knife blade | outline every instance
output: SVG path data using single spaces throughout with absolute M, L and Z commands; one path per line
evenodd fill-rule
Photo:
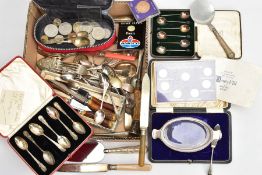
M 137 171 L 150 171 L 152 167 L 150 164 L 144 165 L 146 166 L 141 167 L 136 164 L 65 164 L 57 171 L 62 172 L 78 172 L 82 173 L 101 172 L 106 172 L 110 170 L 120 170 Z
M 150 89 L 150 80 L 148 74 L 146 73 L 143 78 L 142 84 L 141 101 L 140 120 L 140 128 L 141 132 L 140 141 L 139 160 L 138 164 L 140 165 L 138 166 L 144 166 L 145 159 L 146 145 L 146 136 L 148 124 L 149 116 L 149 107 Z
M 140 50 L 139 52 L 138 65 L 137 74 L 137 78 L 134 92 L 135 106 L 133 112 L 133 119 L 130 130 L 129 129 L 130 134 L 134 135 L 135 136 L 139 136 L 140 134 L 139 124 L 140 120 L 140 116 L 141 98 L 141 79 L 143 67 L 144 54 L 144 50 Z
M 135 153 L 139 151 L 139 146 L 134 146 L 118 147 L 107 149 L 106 149 L 102 143 L 96 141 L 92 141 L 85 144 L 78 150 L 72 155 L 68 161 L 71 162 L 90 163 L 95 163 L 99 162 L 104 159 L 105 154 L 116 153 L 126 154 L 130 154 Z

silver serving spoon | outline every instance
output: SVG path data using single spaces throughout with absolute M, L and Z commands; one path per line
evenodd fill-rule
M 189 32 L 190 30 L 190 26 L 185 24 L 184 24 L 179 27 L 158 27 L 157 30 L 164 30 L 162 29 L 169 30 L 180 30 L 180 32 L 185 33 Z
M 122 84 L 121 80 L 117 77 L 115 72 L 113 68 L 108 65 L 104 64 L 106 65 L 103 65 L 102 72 L 109 77 L 110 84 L 111 84 L 113 88 L 117 91 L 118 94 L 120 94 L 118 89 L 121 88 Z
M 61 112 L 72 122 L 74 130 L 79 134 L 85 134 L 86 132 L 86 130 L 84 126 L 80 123 L 75 121 L 69 117 L 69 116 L 62 108 L 57 102 L 53 102 L 55 103 L 53 104 L 55 107 L 56 108 Z
M 32 124 L 29 124 L 29 130 L 35 135 L 39 136 L 43 136 L 55 145 L 60 151 L 64 152 L 67 150 L 64 148 L 59 144 L 53 140 L 49 138 L 49 137 L 44 134 L 44 130 L 43 129 L 40 125 L 34 123 L 30 123 Z
M 159 31 L 157 34 L 157 38 L 161 40 L 167 39 L 167 37 L 171 37 L 186 38 L 190 38 L 190 35 L 173 35 L 167 34 L 167 33 L 163 31 Z
M 67 137 L 58 135 L 51 127 L 44 118 L 44 117 L 40 115 L 41 116 L 38 116 L 39 121 L 40 121 L 54 133 L 57 137 L 57 141 L 59 145 L 60 145 L 65 149 L 67 149 L 71 147 L 71 144 Z
M 172 16 L 180 16 L 181 19 L 188 19 L 190 17 L 190 13 L 188 12 L 182 11 L 184 12 L 182 12 L 179 14 L 165 14 L 160 16 L 167 16 L 165 17 Z
M 122 109 L 119 111 L 118 111 L 113 98 L 112 95 L 111 91 L 109 91 L 109 96 L 111 101 L 114 108 L 114 111 L 117 117 L 118 116 L 119 118 L 120 115 L 120 111 L 121 113 Z M 103 82 L 104 80 L 106 83 L 106 85 L 107 83 L 109 87 L 112 87 L 112 85 L 108 76 L 107 75 L 102 73 L 101 76 Z M 122 87 L 122 82 L 121 85 Z M 121 88 L 120 85 L 119 87 Z M 118 93 L 119 95 L 119 92 Z
M 211 4 L 209 0 L 196 0 L 191 4 L 190 9 L 191 15 L 193 20 L 197 23 L 207 25 L 209 28 L 214 34 L 217 39 L 224 50 L 228 58 L 233 59 L 235 58 L 235 54 L 232 50 L 228 45 L 225 40 L 224 40 L 216 29 L 212 24 L 215 14 L 215 10 L 213 6 Z
M 29 133 L 30 132 L 24 131 L 23 134 L 26 138 L 32 142 L 43 154 L 43 158 L 47 164 L 52 165 L 56 164 L 55 163 L 55 159 L 53 155 L 50 151 L 46 151 L 41 148 L 35 141 Z
M 81 64 L 82 65 L 89 67 L 93 66 L 93 65 L 89 60 L 88 56 L 81 54 L 79 55 L 77 55 L 75 59 L 75 60 Z
M 109 83 L 106 80 L 103 75 L 104 75 L 102 72 L 101 77 L 103 85 L 103 91 L 102 100 L 101 104 L 100 109 L 95 112 L 95 118 L 94 118 L 96 123 L 99 124 L 100 124 L 104 121 L 105 117 L 105 113 L 104 113 L 103 109 L 102 109 L 105 98 L 106 93 L 109 87 Z
M 220 130 L 220 126 L 218 123 L 214 128 L 214 132 L 213 141 L 211 143 L 211 147 L 212 151 L 211 156 L 210 167 L 209 165 L 208 175 L 212 175 L 212 170 L 213 158 L 214 150 L 218 142 L 222 137 L 221 128 Z
M 179 44 L 182 48 L 186 48 L 190 46 L 190 41 L 186 39 L 182 39 L 182 40 L 179 41 L 181 42 L 157 42 L 158 45 L 163 44 Z
M 156 49 L 156 51 L 160 54 L 166 54 L 166 52 L 188 52 L 191 50 L 187 49 L 186 50 L 180 49 L 166 49 L 166 47 L 162 46 L 158 46 Z
M 48 171 L 47 170 L 46 166 L 41 163 L 28 149 L 28 144 L 22 137 L 18 137 L 18 136 L 14 138 L 16 145 L 22 150 L 26 151 L 34 160 L 38 165 L 40 169 L 44 172 Z
M 71 73 L 65 73 L 61 74 L 60 78 L 65 81 L 70 81 L 75 79 L 76 75 Z
M 168 23 L 177 23 L 188 24 L 191 22 L 189 21 L 168 21 L 165 17 L 161 16 L 157 18 L 157 23 L 160 25 L 166 25 Z
M 102 72 L 107 75 L 111 77 L 111 76 L 114 77 L 116 76 L 116 74 L 113 68 L 106 64 L 103 64 L 102 67 Z
M 75 140 L 78 140 L 78 136 L 69 128 L 61 121 L 59 112 L 53 107 L 49 106 L 47 108 L 46 106 L 46 111 L 47 113 L 50 117 L 51 118 L 55 120 L 58 120 L 69 133 L 71 137 Z
M 110 78 L 110 82 L 113 87 L 117 89 L 121 88 L 122 86 L 122 81 L 117 77 L 110 77 L 109 80 Z

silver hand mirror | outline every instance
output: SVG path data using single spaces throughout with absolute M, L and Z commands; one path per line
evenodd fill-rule
M 218 139 L 217 137 L 222 135 L 221 130 L 217 130 L 215 131 L 205 122 L 201 120 L 195 118 L 189 117 L 180 117 L 171 120 L 164 124 L 160 130 L 154 129 L 153 128 L 152 134 L 152 138 L 155 139 L 159 139 L 168 147 L 173 150 L 180 152 L 187 152 L 185 153 L 196 152 L 202 150 L 211 144 L 211 143 L 214 139 Z
M 213 27 L 212 22 L 213 20 L 215 15 L 215 11 L 214 7 L 210 4 L 209 0 L 196 0 L 191 4 L 190 9 L 190 13 L 192 18 L 196 23 L 201 24 L 207 25 L 209 28 L 214 34 L 217 39 L 224 50 L 228 58 L 233 59 L 235 58 L 235 54 L 228 45 L 225 41 L 221 36 L 214 26 Z

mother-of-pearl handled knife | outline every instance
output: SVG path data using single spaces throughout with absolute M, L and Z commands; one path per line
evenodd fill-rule
M 150 89 L 150 80 L 148 74 L 146 73 L 143 78 L 142 85 L 141 97 L 141 101 L 140 120 L 140 128 L 141 132 L 140 141 L 139 162 L 138 163 L 140 167 L 144 166 L 145 159 L 146 145 L 146 133 L 148 125 L 149 115 L 149 107 Z

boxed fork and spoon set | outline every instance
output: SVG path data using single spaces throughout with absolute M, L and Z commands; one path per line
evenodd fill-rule
M 211 22 L 198 18 L 197 8 L 205 8 L 206 4 L 195 0 L 190 9 L 167 9 L 159 10 L 151 0 L 122 1 L 102 0 L 90 0 L 86 1 L 76 0 L 33 0 L 29 6 L 25 43 L 24 58 L 16 57 L 0 70 L 0 93 L 1 99 L 0 108 L 4 114 L 0 119 L 0 134 L 9 139 L 10 145 L 28 166 L 37 174 L 51 174 L 57 171 L 66 172 L 98 172 L 112 170 L 124 170 L 147 171 L 151 170 L 151 164 L 145 164 L 145 153 L 148 152 L 148 159 L 154 163 L 211 163 L 209 173 L 212 172 L 212 163 L 229 163 L 232 159 L 232 129 L 230 109 L 230 103 L 249 107 L 255 96 L 256 86 L 262 71 L 255 66 L 237 62 L 242 56 L 241 13 L 234 10 L 225 10 L 213 11 Z M 102 160 L 105 153 L 139 153 L 138 160 L 129 164 L 116 164 L 112 161 L 108 164 L 96 164 Z M 122 142 L 128 146 L 106 149 L 100 142 Z M 251 92 L 251 87 L 255 90 L 243 101 L 239 96 L 245 92 Z M 135 20 L 148 15 L 152 18 L 140 23 Z M 246 75 L 258 74 L 248 81 Z

